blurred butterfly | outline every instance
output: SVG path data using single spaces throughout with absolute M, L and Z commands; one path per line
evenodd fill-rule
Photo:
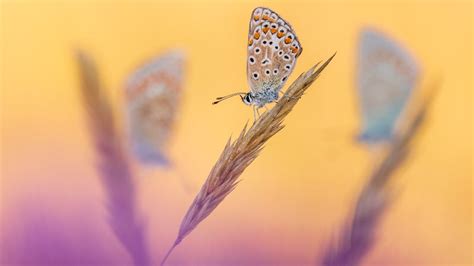
M 362 119 L 362 131 L 358 138 L 361 142 L 374 143 L 391 140 L 396 123 L 408 101 L 416 84 L 420 70 L 414 58 L 398 44 L 384 35 L 371 29 L 366 29 L 361 32 L 360 36 L 358 56 L 357 83 L 361 109 Z
M 295 66 L 297 59 L 302 52 L 302 48 L 295 33 L 289 23 L 284 20 L 275 12 L 267 8 L 261 7 L 254 9 L 250 18 L 248 39 L 247 56 L 247 77 L 250 88 L 250 92 L 247 93 L 243 92 L 234 93 L 223 97 L 218 97 L 213 105 L 231 97 L 239 95 L 244 103 L 248 105 L 253 105 L 254 113 L 267 104 L 278 100 L 280 90 L 284 85 Z
M 151 60 L 150 62 L 138 68 L 128 79 L 125 86 L 126 100 L 126 125 L 131 145 L 131 149 L 136 158 L 143 164 L 150 165 L 169 165 L 169 161 L 166 155 L 167 148 L 176 117 L 181 98 L 183 83 L 184 54 L 179 51 L 173 51 Z

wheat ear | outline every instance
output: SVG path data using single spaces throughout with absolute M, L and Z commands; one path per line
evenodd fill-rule
M 340 240 L 331 245 L 324 251 L 321 264 L 328 266 L 338 266 L 359 265 L 364 257 L 370 250 L 374 243 L 374 236 L 381 218 L 383 214 L 387 209 L 393 198 L 393 193 L 389 185 L 394 172 L 401 166 L 408 156 L 414 139 L 419 131 L 426 117 L 429 107 L 438 88 L 437 86 L 430 87 L 429 93 L 419 105 L 413 117 L 405 124 L 405 128 L 395 136 L 394 141 L 387 152 L 380 161 L 376 163 L 367 181 L 359 195 L 356 203 L 353 215 L 350 216 L 346 225 L 342 230 Z
M 98 168 L 103 186 L 107 199 L 107 209 L 109 216 L 109 224 L 114 233 L 133 259 L 134 264 L 142 266 L 151 265 L 144 234 L 145 228 L 143 224 L 139 221 L 136 206 L 136 197 L 135 185 L 130 165 L 126 155 L 122 147 L 119 134 L 115 127 L 113 112 L 104 89 L 100 81 L 96 66 L 92 58 L 83 52 L 79 51 L 76 56 L 80 71 L 80 75 L 82 98 L 87 114 L 90 129 L 97 153 L 98 161 Z
M 161 265 L 165 263 L 174 248 L 201 222 L 212 213 L 212 212 L 223 200 L 227 195 L 233 191 L 239 181 L 239 177 L 242 173 L 256 158 L 266 142 L 269 139 L 283 128 L 283 120 L 293 108 L 308 88 L 318 77 L 335 56 L 335 53 L 318 68 L 319 63 L 305 73 L 301 74 L 280 99 L 272 109 L 266 112 L 259 117 L 247 131 L 247 124 L 244 127 L 238 138 L 232 142 L 230 138 L 223 151 L 194 200 L 183 219 L 176 240 L 163 259 Z

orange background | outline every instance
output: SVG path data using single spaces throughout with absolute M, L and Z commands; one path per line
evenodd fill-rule
M 234 3 L 230 1 L 130 2 L 84 1 L 2 1 L 1 6 L 1 206 L 2 238 L 11 239 L 13 232 L 21 232 L 22 212 L 26 205 L 36 204 L 64 223 L 80 221 L 107 242 L 114 243 L 114 238 L 106 224 L 101 184 L 94 169 L 94 153 L 85 124 L 73 51 L 80 47 L 91 53 L 99 64 L 103 78 L 120 116 L 123 92 L 121 86 L 128 73 L 147 58 L 174 47 L 185 48 L 189 57 L 183 106 L 170 153 L 179 171 L 139 171 L 140 210 L 147 220 L 149 241 L 154 260 L 160 259 L 175 237 L 182 217 L 217 158 L 229 136 L 238 134 L 247 120 L 252 120 L 252 110 L 235 98 L 213 107 L 210 103 L 215 97 L 247 89 L 245 64 L 248 21 L 251 11 L 258 5 L 270 7 L 290 22 L 298 35 L 304 49 L 289 83 L 301 72 L 337 51 L 337 56 L 286 120 L 287 127 L 270 141 L 261 155 L 242 175 L 243 182 L 175 251 L 169 262 L 215 264 L 312 264 L 319 253 L 343 223 L 370 167 L 370 156 L 367 150 L 352 141 L 359 127 L 357 100 L 354 85 L 356 40 L 362 26 L 374 26 L 401 41 L 421 61 L 426 81 L 441 77 L 443 82 L 426 127 L 419 138 L 413 156 L 395 178 L 401 194 L 384 218 L 377 236 L 377 244 L 364 262 L 374 265 L 389 262 L 400 265 L 466 265 L 472 262 L 472 175 L 473 4 L 468 1 L 306 1 L 249 1 Z M 185 175 L 195 186 L 194 193 L 186 193 L 179 184 L 178 174 Z M 71 230 L 70 239 L 78 239 L 78 233 Z M 122 249 L 118 244 L 110 244 L 110 249 Z M 121 261 L 129 259 L 124 255 L 114 259 Z

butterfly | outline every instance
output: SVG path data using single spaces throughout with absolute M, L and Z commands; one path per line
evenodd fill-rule
M 359 141 L 367 143 L 377 143 L 391 140 L 393 136 L 396 123 L 401 115 L 410 98 L 420 74 L 420 70 L 418 65 L 414 58 L 398 43 L 379 32 L 372 29 L 364 29 L 360 35 L 358 54 L 357 81 L 357 87 L 360 100 L 360 104 L 362 119 L 362 131 L 358 137 Z
M 184 53 L 180 51 L 172 51 L 154 59 L 138 68 L 135 72 L 130 75 L 125 84 L 126 104 L 126 125 L 131 146 L 131 150 L 140 163 L 147 165 L 169 165 L 169 161 L 166 155 L 166 151 L 175 121 L 182 93 L 184 65 Z
M 240 92 L 217 98 L 212 104 L 216 104 L 231 97 L 239 95 L 242 101 L 247 105 L 253 105 L 254 113 L 267 104 L 278 100 L 280 91 L 295 67 L 297 59 L 302 52 L 302 48 L 298 39 L 290 24 L 269 8 L 257 7 L 253 11 L 250 17 L 247 50 L 247 77 L 250 88 L 250 92 Z

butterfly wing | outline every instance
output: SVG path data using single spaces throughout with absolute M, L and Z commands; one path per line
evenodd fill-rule
M 143 164 L 160 165 L 167 165 L 166 150 L 172 128 L 176 119 L 177 111 L 181 97 L 182 90 L 184 59 L 184 54 L 179 51 L 174 51 L 154 59 L 140 67 L 130 76 L 125 85 L 126 101 L 126 123 L 132 151 L 136 158 Z
M 263 88 L 271 88 L 279 91 L 284 85 L 295 66 L 296 60 L 301 53 L 302 49 L 297 37 L 290 25 L 275 12 L 267 8 L 259 7 L 252 12 L 249 25 L 247 67 L 247 71 L 248 81 L 252 92 L 256 93 Z
M 363 128 L 361 135 L 359 137 L 361 141 L 374 142 L 388 140 L 392 137 L 393 131 L 395 124 L 407 103 L 414 88 L 420 71 L 418 66 L 410 54 L 394 41 L 374 30 L 366 29 L 361 34 L 358 55 L 358 65 L 357 82 L 361 108 Z

